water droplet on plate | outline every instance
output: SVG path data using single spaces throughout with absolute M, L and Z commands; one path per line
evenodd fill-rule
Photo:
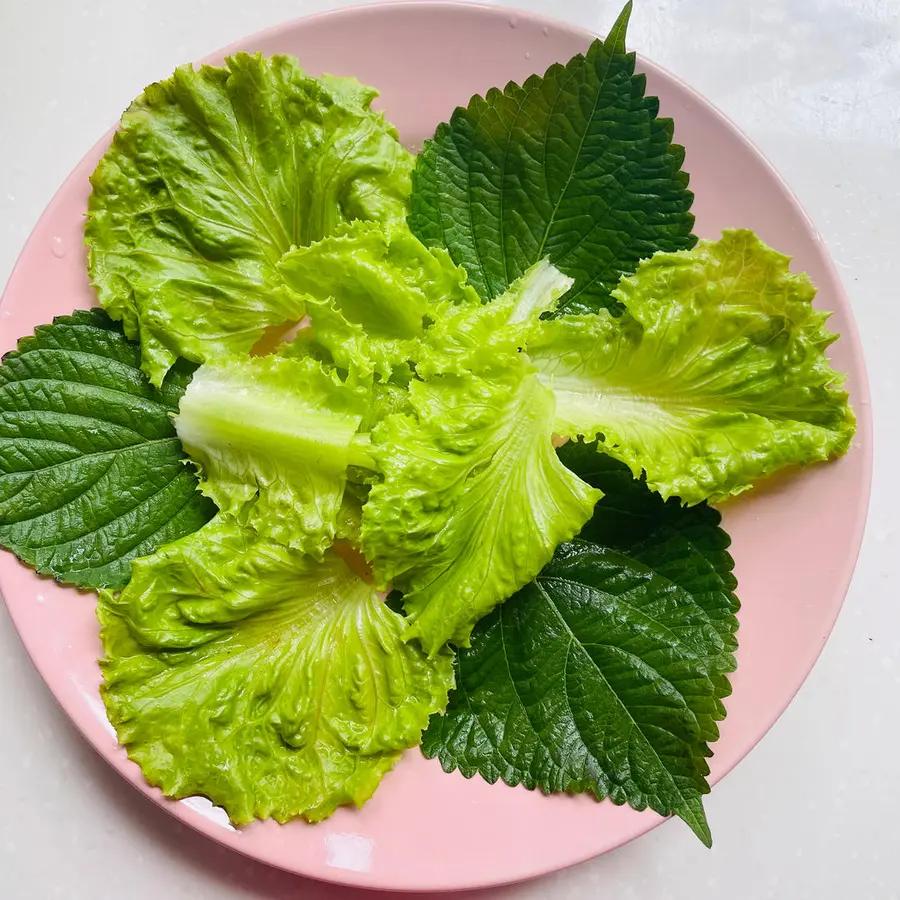
M 66 256 L 67 250 L 65 242 L 61 236 L 54 236 L 51 242 L 51 253 L 57 258 L 63 258 Z
M 509 19 L 509 26 L 512 28 L 516 28 L 518 27 L 518 23 L 519 21 L 517 17 L 513 17 Z
M 531 53 L 526 51 L 525 53 L 525 57 L 526 59 L 530 59 L 531 55 Z
M 544 37 L 548 37 L 549 35 L 549 28 L 545 25 L 542 29 L 542 33 Z

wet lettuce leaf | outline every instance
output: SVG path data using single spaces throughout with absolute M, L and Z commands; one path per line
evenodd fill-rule
M 416 374 L 425 380 L 437 374 L 477 375 L 488 376 L 502 374 L 511 367 L 518 365 L 517 356 L 526 347 L 542 316 L 555 310 L 560 299 L 572 285 L 572 281 L 545 259 L 534 264 L 499 297 L 493 302 L 479 306 L 458 305 L 445 308 L 425 334 L 414 363 Z
M 521 355 L 502 373 L 489 378 L 447 374 L 411 383 L 409 392 L 413 415 L 392 415 L 374 429 L 371 451 L 384 480 L 373 486 L 362 514 L 362 547 L 382 585 L 392 584 L 404 594 L 403 605 L 411 624 L 408 637 L 417 638 L 430 654 L 436 653 L 447 641 L 466 647 L 472 627 L 480 618 L 531 580 L 550 559 L 557 544 L 574 536 L 589 517 L 599 494 L 559 463 L 552 444 L 553 396 L 539 381 Z
M 378 92 L 350 78 L 309 77 L 292 57 L 238 54 L 225 60 L 225 67 L 181 67 L 168 79 L 149 86 L 123 115 L 121 126 L 92 177 L 86 229 L 90 276 L 102 306 L 142 345 L 144 370 L 157 385 L 179 355 L 199 363 L 249 351 L 269 326 L 302 318 L 303 300 L 284 286 L 276 263 L 293 246 L 305 246 L 358 219 L 385 222 L 402 220 L 406 216 L 413 157 L 400 145 L 395 129 L 370 107 Z
M 285 254 L 278 267 L 290 287 L 304 297 L 312 328 L 304 338 L 320 344 L 339 368 L 365 376 L 375 374 L 382 382 L 390 379 L 398 367 L 406 366 L 419 355 L 419 343 L 428 327 L 454 305 L 479 305 L 479 297 L 467 284 L 466 270 L 456 266 L 444 250 L 426 248 L 403 223 L 387 225 L 358 221 L 330 237 Z
M 789 258 L 768 247 L 751 231 L 731 230 L 718 241 L 702 241 L 693 251 L 658 253 L 642 263 L 634 275 L 623 278 L 613 294 L 626 310 L 618 319 L 605 312 L 588 316 L 568 316 L 545 322 L 528 343 L 529 357 L 556 398 L 555 430 L 559 435 L 598 438 L 600 450 L 628 464 L 635 476 L 645 473 L 648 485 L 665 497 L 676 496 L 686 503 L 723 500 L 743 492 L 781 467 L 824 461 L 847 452 L 856 424 L 840 375 L 832 367 L 824 351 L 837 338 L 824 326 L 829 314 L 812 306 L 815 289 L 807 275 L 790 273 Z
M 318 822 L 343 804 L 363 805 L 405 749 L 417 744 L 430 714 L 443 708 L 452 680 L 451 654 L 446 649 L 428 658 L 416 644 L 403 641 L 405 622 L 341 558 L 329 552 L 321 562 L 287 548 L 221 514 L 203 529 L 135 563 L 133 580 L 119 596 L 102 593 L 98 609 L 104 651 L 102 696 L 119 738 L 148 780 L 171 798 L 205 795 L 237 824 L 268 816 L 282 822 L 298 816 Z
M 275 355 L 200 367 L 181 400 L 174 427 L 201 476 L 200 489 L 223 510 L 283 545 L 319 556 L 334 541 L 349 465 L 373 466 L 367 450 L 368 438 L 356 434 L 370 403 L 370 392 L 363 385 L 346 383 L 336 371 L 311 358 L 286 358 Z

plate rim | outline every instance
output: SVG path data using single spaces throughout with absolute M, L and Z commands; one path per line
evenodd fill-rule
M 820 261 L 849 316 L 839 336 L 860 364 L 854 383 L 854 409 L 857 419 L 855 452 L 862 455 L 862 482 L 853 515 L 852 546 L 844 576 L 836 587 L 830 607 L 822 606 L 822 631 L 813 651 L 803 657 L 802 674 L 783 703 L 766 717 L 765 724 L 735 760 L 708 779 L 713 787 L 750 754 L 792 703 L 810 675 L 829 638 L 848 594 L 861 552 L 870 504 L 874 461 L 873 419 L 867 361 L 850 299 L 826 243 L 792 188 L 751 138 L 725 112 L 680 77 L 637 51 L 638 70 L 673 83 L 682 93 L 707 110 L 751 152 L 803 222 L 810 238 L 818 245 Z M 126 768 L 133 765 L 116 743 L 111 749 L 99 746 L 86 729 L 81 711 L 57 694 L 25 635 L 12 605 L 7 601 L 3 575 L 0 571 L 0 593 L 19 640 L 47 690 L 86 743 L 126 781 L 157 806 L 193 830 L 251 860 L 322 883 L 384 891 L 411 892 L 434 892 L 471 890 L 524 882 L 594 859 L 653 830 L 668 820 L 648 811 L 641 814 L 643 821 L 600 851 L 576 854 L 567 860 L 523 866 L 518 874 L 463 879 L 449 882 L 391 884 L 337 868 L 313 872 L 239 843 L 239 832 L 223 829 L 181 802 L 168 800 L 141 778 L 134 778 Z M 195 64 L 218 64 L 222 58 L 279 36 L 288 31 L 325 20 L 357 19 L 405 9 L 432 12 L 439 10 L 527 21 L 585 41 L 595 40 L 599 34 L 557 18 L 517 8 L 467 0 L 383 0 L 371 3 L 360 3 L 288 19 L 246 35 L 202 56 Z M 94 142 L 67 174 L 42 211 L 21 248 L 0 297 L 0 309 L 33 244 L 75 173 L 107 146 L 119 123 Z

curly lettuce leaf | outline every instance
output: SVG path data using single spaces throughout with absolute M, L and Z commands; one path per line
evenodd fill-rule
M 553 311 L 561 298 L 574 283 L 544 258 L 532 266 L 492 303 L 477 306 L 460 305 L 444 309 L 426 333 L 414 363 L 416 373 L 425 380 L 437 374 L 475 374 L 488 376 L 495 372 L 503 372 L 521 349 L 525 348 L 542 315 Z
M 351 79 L 307 76 L 293 57 L 239 54 L 227 59 L 224 68 L 183 66 L 169 79 L 149 86 L 123 115 L 121 127 L 93 175 L 86 228 L 90 275 L 102 306 L 124 324 L 127 336 L 141 340 L 144 370 L 157 385 L 179 355 L 200 363 L 249 351 L 268 327 L 302 317 L 303 300 L 284 286 L 276 265 L 281 256 L 293 247 L 311 244 L 352 220 L 399 221 L 406 216 L 413 158 L 399 143 L 395 129 L 369 107 L 377 92 Z
M 417 638 L 431 655 L 448 641 L 465 647 L 475 622 L 529 581 L 549 561 L 557 544 L 575 535 L 590 516 L 599 493 L 560 464 L 552 445 L 553 399 L 520 356 L 491 379 L 447 374 L 410 384 L 410 400 L 415 415 L 391 415 L 374 430 L 371 450 L 384 479 L 372 488 L 362 514 L 362 547 L 382 585 L 390 582 L 404 594 L 403 607 L 410 620 L 409 638 Z
M 98 608 L 104 650 L 102 695 L 119 739 L 149 781 L 171 798 L 205 795 L 239 825 L 258 818 L 322 820 L 343 804 L 363 805 L 405 749 L 418 744 L 429 715 L 442 709 L 453 680 L 451 654 L 446 650 L 429 659 L 416 645 L 403 642 L 404 622 L 341 559 L 330 552 L 321 563 L 260 536 L 222 514 L 202 530 L 134 563 L 133 581 L 118 598 L 104 592 Z
M 319 556 L 334 540 L 349 465 L 372 466 L 364 438 L 356 434 L 368 407 L 369 393 L 365 388 L 344 383 L 335 371 L 310 358 L 295 359 L 271 356 L 200 367 L 182 398 L 174 424 L 186 451 L 201 471 L 201 489 L 223 511 L 241 519 L 261 533 L 290 547 Z
M 171 418 L 191 377 L 192 367 L 181 363 L 171 371 L 160 389 L 154 388 L 140 370 L 140 350 L 102 310 L 92 309 L 57 318 L 20 341 L 16 350 L 5 355 L 0 370 L 0 543 L 41 573 L 81 588 L 120 587 L 129 580 L 131 560 L 199 528 L 215 514 L 215 506 L 197 491 L 197 479 L 187 466 Z
M 314 339 L 328 351 L 338 367 L 345 369 L 355 368 L 362 375 L 375 373 L 383 380 L 389 380 L 395 368 L 416 357 L 418 343 L 431 323 L 450 305 L 478 305 L 479 297 L 466 283 L 466 271 L 456 266 L 444 250 L 428 250 L 402 223 L 387 225 L 359 221 L 314 244 L 291 251 L 279 262 L 279 270 L 292 290 L 305 296 Z
M 628 464 L 635 476 L 645 473 L 648 485 L 664 497 L 677 496 L 686 504 L 721 500 L 750 489 L 760 479 L 785 466 L 823 461 L 846 452 L 854 432 L 855 420 L 839 374 L 833 370 L 824 350 L 837 338 L 824 327 L 828 314 L 811 306 L 816 290 L 806 274 L 791 275 L 788 258 L 768 247 L 748 230 L 725 231 L 720 241 L 703 241 L 692 251 L 656 254 L 641 264 L 634 276 L 623 278 L 613 295 L 627 311 L 620 319 L 609 315 L 573 316 L 546 322 L 528 344 L 529 357 L 556 398 L 556 433 L 597 439 L 602 451 Z
M 658 117 L 659 100 L 645 95 L 645 76 L 635 74 L 635 56 L 625 52 L 625 31 L 632 6 L 629 2 L 605 41 L 595 40 L 585 55 L 577 55 L 567 65 L 552 65 L 545 74 L 473 97 L 465 108 L 458 108 L 420 153 L 413 178 L 410 221 L 412 229 L 427 245 L 446 247 L 455 261 L 467 269 L 472 285 L 486 301 L 498 297 L 534 263 L 545 257 L 576 282 L 559 306 L 563 312 L 591 312 L 616 305 L 611 295 L 621 275 L 633 273 L 639 261 L 658 250 L 678 251 L 695 245 L 688 175 L 681 170 L 684 148 L 672 143 L 673 121 Z

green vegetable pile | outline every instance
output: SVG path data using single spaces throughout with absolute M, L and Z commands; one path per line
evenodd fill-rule
M 824 352 L 832 341 L 810 280 L 748 230 L 726 231 L 718 241 L 696 240 L 683 153 L 624 45 L 630 3 L 605 41 L 539 77 L 471 98 L 414 158 L 372 103 L 377 92 L 349 78 L 311 77 L 291 58 L 236 54 L 223 67 L 182 68 L 135 100 L 93 176 L 86 228 L 90 276 L 102 307 L 57 319 L 22 341 L 0 366 L 0 541 L 43 575 L 99 592 L 104 702 L 120 740 L 151 783 L 173 798 L 204 794 L 241 824 L 258 817 L 322 819 L 343 804 L 364 804 L 405 749 L 419 745 L 449 771 L 550 791 L 581 792 L 684 819 L 705 843 L 711 841 L 701 801 L 735 662 L 738 603 L 727 536 L 713 507 L 782 467 L 824 461 L 847 451 L 855 418 Z

